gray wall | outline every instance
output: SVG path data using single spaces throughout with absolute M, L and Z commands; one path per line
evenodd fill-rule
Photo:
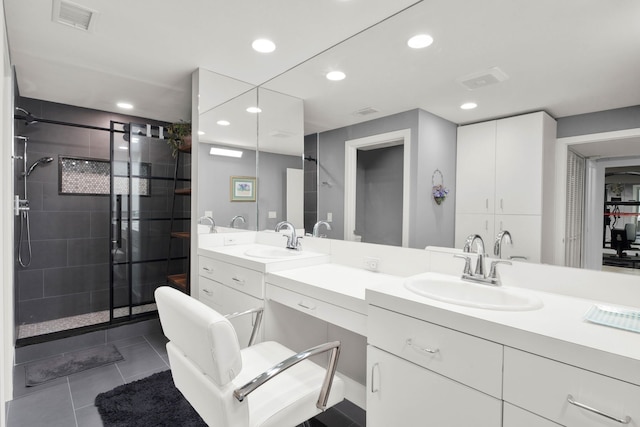
M 422 248 L 429 245 L 453 246 L 454 230 L 454 198 L 451 193 L 445 202 L 440 206 L 436 205 L 431 196 L 431 175 L 436 168 L 441 170 L 445 177 L 445 184 L 452 192 L 455 187 L 455 170 L 457 125 L 423 110 L 417 109 L 358 124 L 321 133 L 319 137 L 319 194 L 318 219 L 326 219 L 328 211 L 333 214 L 332 231 L 328 233 L 330 238 L 343 239 L 344 232 L 344 142 L 350 140 L 403 129 L 411 129 L 411 161 L 410 231 L 409 247 Z
M 636 128 L 640 128 L 640 106 L 627 107 L 597 112 L 572 116 L 562 117 L 557 119 L 557 138 L 612 131 Z
M 301 156 L 295 156 L 263 152 L 259 152 L 259 174 L 258 195 L 259 201 L 258 224 L 259 230 L 274 230 L 277 223 L 287 219 L 286 204 L 286 196 L 287 192 L 286 183 L 286 168 L 303 169 L 303 161 Z M 268 211 L 276 211 L 276 218 L 268 218 Z
M 419 110 L 419 142 L 416 153 L 412 151 L 412 158 L 415 154 L 417 161 L 417 175 L 415 180 L 416 186 L 416 213 L 411 218 L 412 236 L 409 244 L 413 247 L 422 248 L 428 245 L 447 247 L 454 247 L 455 203 L 457 136 L 457 125 L 423 110 Z M 432 196 L 432 178 L 436 168 L 442 172 L 444 179 L 444 186 L 450 190 L 446 199 L 441 205 L 437 205 Z
M 398 246 L 402 246 L 402 220 L 403 170 L 404 150 L 402 145 L 369 150 L 357 150 L 356 220 L 356 234 L 361 235 L 363 242 Z
M 28 164 L 42 157 L 51 155 L 55 162 L 37 167 L 28 179 L 28 188 L 33 259 L 29 268 L 20 267 L 16 261 L 16 324 L 27 324 L 109 309 L 109 196 L 58 195 L 58 155 L 66 155 L 110 160 L 110 132 L 42 123 L 26 126 L 23 121 L 15 120 L 15 134 L 29 137 L 28 146 Z M 41 118 L 108 128 L 111 121 L 163 124 L 145 119 L 26 98 L 16 98 L 16 105 Z M 152 183 L 153 196 L 144 202 L 162 211 L 164 216 L 168 210 L 168 183 Z M 22 161 L 15 161 L 15 194 L 23 195 Z M 16 140 L 15 151 L 18 156 L 23 154 L 24 144 Z M 16 248 L 20 227 L 19 216 L 15 219 Z M 169 172 L 168 167 L 161 167 L 153 173 Z M 169 151 L 165 143 L 157 149 Z M 163 236 L 167 236 L 167 229 L 162 229 Z
M 200 143 L 198 156 L 199 184 L 198 204 L 203 211 L 195 213 L 199 217 L 203 216 L 205 211 L 212 211 L 214 219 L 217 225 L 227 227 L 234 216 L 241 215 L 245 218 L 246 223 L 235 222 L 237 227 L 252 230 L 257 230 L 257 202 L 231 202 L 230 187 L 230 180 L 232 176 L 239 176 L 256 177 L 256 151 L 247 149 L 242 149 L 244 155 L 240 158 L 213 156 L 209 154 L 210 144 Z M 261 192 L 261 185 L 259 181 L 256 186 Z

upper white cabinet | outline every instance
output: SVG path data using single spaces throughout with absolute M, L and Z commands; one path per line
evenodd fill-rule
M 458 128 L 456 173 L 456 212 L 477 214 L 484 213 L 494 213 L 495 195 L 494 181 L 495 177 L 496 121 L 492 121 Z
M 556 121 L 544 112 L 529 114 L 460 127 L 458 132 L 456 191 L 456 223 L 455 246 L 461 248 L 472 224 L 484 225 L 472 233 L 490 237 L 489 243 L 499 231 L 509 230 L 518 246 L 518 251 L 512 251 L 514 256 L 524 256 L 531 261 L 538 262 L 553 259 L 551 240 L 553 235 L 555 163 L 554 144 L 556 137 Z M 507 223 L 521 224 L 526 223 L 532 226 L 524 231 L 507 228 Z M 523 217 L 509 219 L 510 215 Z M 531 240 L 532 235 L 539 236 Z M 483 215 L 482 219 L 474 216 Z

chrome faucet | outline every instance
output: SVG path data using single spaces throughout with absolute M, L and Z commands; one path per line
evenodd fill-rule
M 286 249 L 301 250 L 301 245 L 300 238 L 296 234 L 295 228 L 290 222 L 284 221 L 280 221 L 276 226 L 274 231 L 279 232 L 283 229 L 286 229 L 291 231 L 290 235 L 285 235 L 287 238 Z
M 497 274 L 497 264 L 506 264 L 511 265 L 511 261 L 501 260 L 496 260 L 491 262 L 489 275 L 485 275 L 484 270 L 484 259 L 485 255 L 484 248 L 484 243 L 480 235 L 475 234 L 467 236 L 463 250 L 465 253 L 469 253 L 474 243 L 476 242 L 477 261 L 476 264 L 475 272 L 471 274 L 471 261 L 470 256 L 462 255 L 453 255 L 456 257 L 465 259 L 465 267 L 462 275 L 462 279 L 479 283 L 488 284 L 496 286 L 500 286 L 500 280 Z M 501 239 L 505 236 L 500 236 Z
M 240 220 L 242 224 L 246 223 L 246 222 L 245 218 L 241 215 L 235 215 L 230 222 L 230 228 L 235 228 L 235 222 L 236 220 Z
M 215 233 L 217 232 L 215 228 L 216 226 L 215 222 L 212 217 L 208 216 L 204 216 L 199 218 L 198 223 L 200 223 L 201 224 L 203 220 L 209 221 L 210 225 L 210 228 L 209 232 L 211 233 Z
M 477 242 L 476 246 L 477 260 L 474 275 L 484 277 L 484 259 L 485 253 L 484 242 L 481 236 L 477 234 L 472 234 L 467 237 L 463 249 L 464 252 L 469 253 L 474 243 Z
M 324 225 L 325 226 L 327 231 L 331 231 L 332 229 L 330 224 L 326 221 L 321 220 L 316 223 L 313 227 L 312 234 L 313 237 L 326 237 L 326 235 L 321 235 L 319 234 L 320 230 L 320 226 Z
M 494 246 L 494 255 L 500 259 L 501 259 L 501 254 L 502 242 L 505 237 L 507 238 L 509 244 L 513 246 L 513 243 L 511 235 L 509 231 L 505 230 L 499 232 L 496 236 Z

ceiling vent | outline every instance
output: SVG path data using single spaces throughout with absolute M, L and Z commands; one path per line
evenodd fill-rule
M 52 20 L 59 23 L 78 29 L 86 31 L 93 31 L 98 13 L 95 11 L 71 2 L 59 0 L 53 0 L 53 7 Z
M 380 111 L 376 109 L 371 107 L 369 107 L 356 111 L 353 113 L 354 115 L 365 116 L 372 114 L 378 113 Z
M 502 82 L 508 79 L 510 77 L 497 67 L 487 70 L 475 73 L 457 79 L 457 82 L 470 90 L 475 90 L 483 87 Z

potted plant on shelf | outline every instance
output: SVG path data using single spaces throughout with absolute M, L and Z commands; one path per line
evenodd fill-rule
M 168 137 L 167 144 L 171 145 L 172 151 L 172 155 L 175 159 L 177 152 L 182 146 L 191 145 L 191 140 L 192 130 L 191 123 L 186 121 L 182 121 L 175 123 L 173 123 L 167 127 L 167 131 Z

